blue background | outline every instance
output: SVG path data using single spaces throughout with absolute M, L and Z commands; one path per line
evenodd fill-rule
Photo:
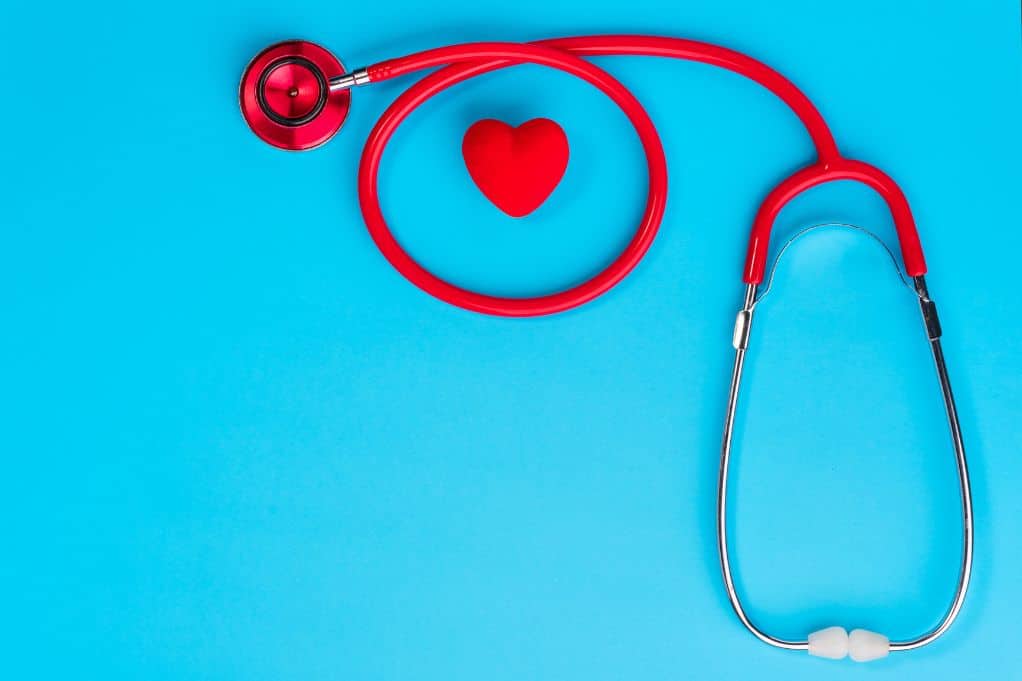
M 1022 330 L 1017 309 L 1022 92 L 1018 2 L 849 2 L 522 1 L 506 7 L 459 0 L 351 4 L 326 0 L 145 3 L 7 2 L 0 11 L 0 50 L 5 56 L 0 157 L 0 371 L 2 676 L 14 679 L 329 679 L 360 680 L 1019 678 Z M 328 146 L 307 154 L 287 154 L 258 143 L 239 117 L 235 88 L 247 59 L 271 41 L 302 35 L 328 46 L 352 67 L 447 42 L 645 31 L 709 40 L 749 52 L 790 76 L 820 106 L 846 154 L 880 165 L 900 182 L 912 203 L 925 245 L 974 476 L 977 561 L 973 586 L 958 624 L 934 646 L 861 667 L 770 649 L 747 634 L 730 611 L 718 575 L 713 526 L 716 469 L 742 257 L 753 211 L 772 185 L 813 157 L 806 134 L 784 106 L 749 81 L 706 66 L 641 58 L 598 60 L 638 94 L 659 127 L 669 159 L 672 190 L 661 234 L 639 268 L 610 294 L 578 310 L 550 318 L 514 321 L 469 314 L 421 294 L 384 262 L 362 226 L 354 186 L 358 154 L 371 124 L 409 79 L 357 91 L 348 125 Z M 733 513 L 738 580 L 753 617 L 776 635 L 796 637 L 832 623 L 912 637 L 941 617 L 954 586 L 959 548 L 958 497 L 942 407 L 916 308 L 881 248 L 859 233 L 823 229 L 795 242 L 759 312 L 739 419 Z M 602 268 L 630 237 L 646 189 L 640 148 L 624 117 L 595 91 L 562 75 L 525 66 L 462 85 L 425 106 L 401 129 L 384 159 L 381 201 L 398 237 L 429 269 L 492 293 L 527 295 L 566 286 Z M 538 212 L 518 222 L 502 215 L 471 185 L 458 152 L 463 131 L 482 116 L 518 123 L 538 115 L 556 118 L 568 132 L 573 158 L 561 186 Z M 838 185 L 815 190 L 784 211 L 773 245 L 807 224 L 835 219 L 857 223 L 895 241 L 881 201 L 864 188 Z

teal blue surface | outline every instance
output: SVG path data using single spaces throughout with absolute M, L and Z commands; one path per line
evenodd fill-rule
M 449 681 L 751 679 L 1018 679 L 1022 548 L 1022 328 L 1019 318 L 1022 56 L 1018 2 L 650 1 L 354 3 L 301 0 L 57 3 L 10 0 L 0 8 L 0 49 L 6 65 L 0 97 L 0 278 L 2 675 L 8 679 Z M 264 44 L 298 35 L 323 43 L 351 67 L 445 43 L 610 32 L 656 33 L 703 39 L 746 51 L 788 75 L 818 104 L 847 155 L 879 165 L 902 184 L 919 222 L 972 467 L 976 507 L 976 562 L 973 586 L 958 623 L 935 645 L 861 667 L 768 648 L 746 633 L 731 611 L 720 581 L 714 539 L 716 469 L 745 243 L 753 212 L 770 187 L 813 156 L 795 116 L 759 87 L 707 66 L 638 58 L 598 60 L 635 91 L 660 129 L 669 161 L 671 193 L 663 228 L 647 258 L 619 287 L 590 305 L 556 317 L 514 321 L 469 314 L 421 294 L 385 263 L 362 226 L 354 184 L 358 155 L 372 123 L 410 79 L 358 90 L 345 129 L 322 150 L 290 155 L 261 144 L 242 123 L 235 94 L 242 67 Z M 940 398 L 915 304 L 881 248 L 858 232 L 815 230 L 789 248 L 757 317 L 736 442 L 733 526 L 738 581 L 753 618 L 775 635 L 796 637 L 834 623 L 912 637 L 939 620 L 953 591 L 960 543 L 956 479 Z M 602 268 L 629 238 L 646 190 L 641 150 L 624 117 L 595 91 L 561 74 L 525 67 L 480 78 L 428 103 L 400 130 L 384 159 L 381 203 L 402 243 L 436 273 L 489 292 L 523 296 L 567 286 Z M 479 117 L 518 121 L 553 117 L 567 130 L 573 157 L 561 186 L 535 214 L 518 222 L 502 215 L 472 186 L 459 155 L 461 135 Z M 897 246 L 881 200 L 863 188 L 835 184 L 799 199 L 781 216 L 773 248 L 808 223 L 854 221 Z

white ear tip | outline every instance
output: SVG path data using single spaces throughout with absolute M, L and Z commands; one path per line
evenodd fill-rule
M 861 629 L 856 629 L 849 634 L 848 651 L 851 658 L 857 662 L 866 662 L 888 656 L 889 650 L 889 641 L 887 637 L 877 633 Z
M 843 627 L 833 626 L 808 634 L 808 651 L 809 655 L 831 659 L 842 659 L 848 654 L 849 646 L 849 635 Z

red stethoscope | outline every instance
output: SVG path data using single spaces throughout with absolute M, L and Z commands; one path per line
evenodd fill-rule
M 973 546 L 972 503 L 967 466 L 958 418 L 940 343 L 940 325 L 924 279 L 926 266 L 913 216 L 903 192 L 891 178 L 873 165 L 843 157 L 825 121 L 810 100 L 791 82 L 767 65 L 733 50 L 707 43 L 668 37 L 622 35 L 561 38 L 528 43 L 480 42 L 438 48 L 388 60 L 349 73 L 329 51 L 305 40 L 277 43 L 257 55 L 246 68 L 239 88 L 242 113 L 255 134 L 270 145 L 289 150 L 307 150 L 324 143 L 341 128 L 350 107 L 351 89 L 442 66 L 406 89 L 380 117 L 367 139 L 359 167 L 358 187 L 361 210 L 371 236 L 387 260 L 414 285 L 445 302 L 480 313 L 512 317 L 525 317 L 558 313 L 591 301 L 621 281 L 645 255 L 663 219 L 667 195 L 667 171 L 663 147 L 655 126 L 638 100 L 613 76 L 583 58 L 602 56 L 653 56 L 698 61 L 734 71 L 766 87 L 792 109 L 806 128 L 816 148 L 816 161 L 790 176 L 770 191 L 754 218 L 743 273 L 745 296 L 734 330 L 735 360 L 725 423 L 718 485 L 717 524 L 719 555 L 728 598 L 743 625 L 760 640 L 779 648 L 805 650 L 817 656 L 865 661 L 929 644 L 950 627 L 963 604 L 971 573 Z M 936 366 L 951 432 L 959 478 L 963 523 L 962 559 L 958 582 L 950 607 L 935 628 L 916 638 L 897 642 L 872 632 L 831 627 L 810 634 L 805 640 L 791 641 L 769 636 L 751 622 L 743 609 L 733 581 L 728 550 L 726 519 L 727 482 L 737 396 L 754 312 L 766 271 L 770 232 L 779 213 L 791 200 L 812 187 L 838 180 L 852 180 L 873 188 L 885 201 L 895 222 L 905 273 L 911 278 Z M 431 97 L 460 82 L 485 73 L 524 63 L 548 66 L 576 76 L 600 90 L 622 110 L 636 130 L 646 156 L 649 181 L 645 209 L 632 240 L 608 267 L 587 281 L 568 289 L 538 297 L 518 298 L 492 296 L 458 287 L 432 274 L 416 262 L 395 239 L 384 218 L 378 198 L 377 174 L 385 147 L 404 118 Z

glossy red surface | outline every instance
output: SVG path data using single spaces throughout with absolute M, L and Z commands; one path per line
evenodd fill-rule
M 843 180 L 858 182 L 873 189 L 885 201 L 892 216 L 899 242 L 906 274 L 911 277 L 924 275 L 927 270 L 919 235 L 907 199 L 895 181 L 879 169 L 866 163 L 837 156 L 829 161 L 822 161 L 802 169 L 780 183 L 766 198 L 759 209 L 751 231 L 743 275 L 743 282 L 754 284 L 762 284 L 767 264 L 770 233 L 778 215 L 789 202 L 807 190 L 824 183 Z
M 269 108 L 281 116 L 294 119 L 308 115 L 316 107 L 323 90 L 313 70 L 306 66 L 296 63 L 282 63 L 269 69 L 263 82 L 263 98 Z
M 323 144 L 341 128 L 350 107 L 350 92 L 345 90 L 329 93 L 327 83 L 328 79 L 345 73 L 342 64 L 324 48 L 307 41 L 286 41 L 269 47 L 254 58 L 244 72 L 239 91 L 241 110 L 248 125 L 259 138 L 272 145 L 287 150 L 307 150 Z

